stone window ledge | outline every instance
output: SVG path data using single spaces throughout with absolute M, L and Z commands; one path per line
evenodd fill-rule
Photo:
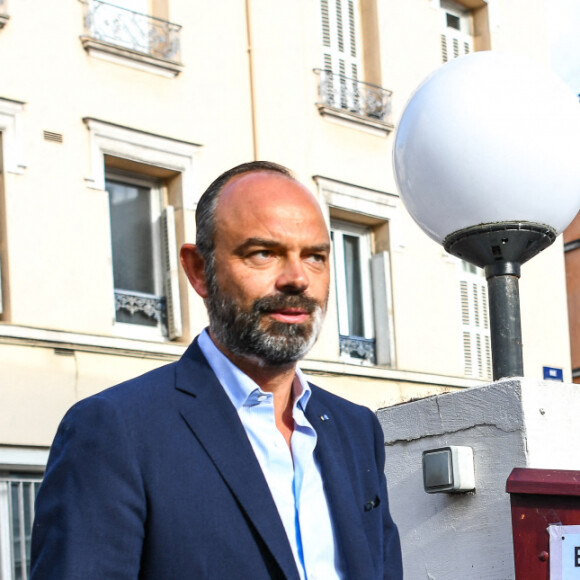
M 142 53 L 117 45 L 101 41 L 88 36 L 81 36 L 81 42 L 83 47 L 90 55 L 101 59 L 159 75 L 169 78 L 176 77 L 184 68 L 183 64 L 175 61 L 165 59 Z
M 382 134 L 387 135 L 393 131 L 394 125 L 377 120 L 375 120 L 371 117 L 360 115 L 343 109 L 331 107 L 325 104 L 317 103 L 318 110 L 321 115 L 337 121 L 342 124 L 349 125 L 365 129 Z

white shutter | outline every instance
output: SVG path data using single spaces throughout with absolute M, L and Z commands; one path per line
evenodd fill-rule
M 460 281 L 460 295 L 462 330 L 464 358 L 464 372 L 466 376 L 472 376 L 484 379 L 490 379 L 492 369 L 486 280 L 481 274 L 470 274 L 462 272 L 464 279 Z
M 167 322 L 168 338 L 173 339 L 181 337 L 182 333 L 181 306 L 179 292 L 179 277 L 176 236 L 175 229 L 175 216 L 173 206 L 167 206 L 163 211 L 161 217 L 161 230 L 163 261 L 163 282 L 167 308 Z
M 390 269 L 390 257 L 388 252 L 384 251 L 373 255 L 371 263 L 372 273 L 374 315 L 375 329 L 375 338 L 376 360 L 377 364 L 393 366 L 394 361 L 394 331 L 392 322 L 393 316 L 391 284 Z
M 1 259 L 0 261 L 0 314 L 4 313 L 3 312 L 3 304 L 2 285 L 2 268 Z
M 358 105 L 356 95 L 356 84 L 351 81 L 346 81 L 345 77 L 358 80 L 361 65 L 359 43 L 359 11 L 358 0 L 320 0 L 321 8 L 322 41 L 323 49 L 323 63 L 324 69 L 332 73 L 333 94 L 337 96 L 334 105 L 343 108 L 356 109 Z
M 442 63 L 464 55 L 473 52 L 473 39 L 471 31 L 471 16 L 469 10 L 454 2 L 442 0 L 440 9 L 441 27 L 441 49 Z

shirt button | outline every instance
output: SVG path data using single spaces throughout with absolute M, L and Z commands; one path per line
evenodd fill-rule
M 266 394 L 262 394 L 258 396 L 258 401 L 261 402 L 262 402 L 268 399 L 268 396 Z

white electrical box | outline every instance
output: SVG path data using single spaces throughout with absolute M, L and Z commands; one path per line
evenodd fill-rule
M 473 448 L 466 446 L 450 446 L 423 451 L 423 474 L 424 488 L 427 493 L 434 493 L 449 492 L 454 493 L 471 491 L 475 489 L 475 478 Z

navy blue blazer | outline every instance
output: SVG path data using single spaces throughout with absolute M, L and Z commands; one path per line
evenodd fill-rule
M 63 419 L 52 447 L 45 477 L 38 493 L 32 540 L 32 580 L 186 580 L 191 579 L 298 580 L 299 576 L 285 531 L 267 484 L 237 414 L 195 341 L 180 360 L 76 403 Z M 402 579 L 402 568 L 398 532 L 390 516 L 384 472 L 384 445 L 382 432 L 374 413 L 313 386 L 306 414 L 319 436 L 316 450 L 347 576 L 350 580 Z

